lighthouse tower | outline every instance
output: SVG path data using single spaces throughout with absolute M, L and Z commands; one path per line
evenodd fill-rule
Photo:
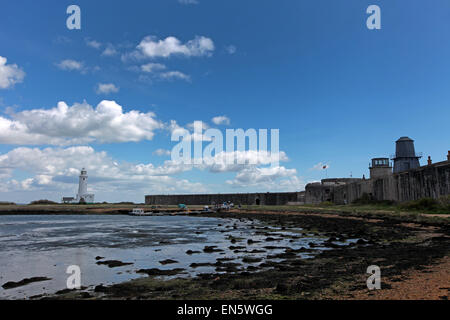
M 94 194 L 88 194 L 87 189 L 87 183 L 88 177 L 87 172 L 85 168 L 84 167 L 81 171 L 79 178 L 79 186 L 76 201 L 79 202 L 93 203 L 94 201 Z

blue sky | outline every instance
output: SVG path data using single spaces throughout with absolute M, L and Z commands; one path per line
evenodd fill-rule
M 327 177 L 367 177 L 370 158 L 388 156 L 394 152 L 394 141 L 401 136 L 409 136 L 416 141 L 416 149 L 436 161 L 445 160 L 450 134 L 448 129 L 450 92 L 450 2 L 443 0 L 430 1 L 406 0 L 295 1 L 289 0 L 239 1 L 199 0 L 188 5 L 175 0 L 153 1 L 47 1 L 3 2 L 0 14 L 0 56 L 8 60 L 0 66 L 0 186 L 0 200 L 23 202 L 43 198 L 58 200 L 63 195 L 76 195 L 77 170 L 87 167 L 90 178 L 90 188 L 98 201 L 143 201 L 145 194 L 160 193 L 283 191 L 300 191 L 306 183 Z M 280 129 L 280 148 L 286 155 L 279 168 L 263 178 L 257 168 L 225 168 L 219 171 L 208 168 L 180 168 L 168 163 L 170 156 L 155 154 L 157 149 L 170 150 L 176 144 L 170 141 L 171 122 L 185 128 L 196 119 L 218 129 Z M 374 3 L 381 8 L 382 30 L 368 30 L 366 8 Z M 66 8 L 73 3 L 81 7 L 81 30 L 68 30 Z M 114 113 L 117 117 L 106 124 L 99 109 Z M 215 125 L 212 118 L 225 115 L 230 121 Z M 167 37 L 176 38 L 178 47 L 169 49 Z M 312 169 L 320 163 L 330 166 L 326 171 Z M 160 52 L 154 52 L 151 45 L 159 43 Z M 83 122 L 87 130 L 79 130 Z M 132 112 L 139 114 L 130 120 Z M 118 114 L 116 106 L 123 107 Z

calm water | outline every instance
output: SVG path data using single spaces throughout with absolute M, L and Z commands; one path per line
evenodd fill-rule
M 82 286 L 117 283 L 144 276 L 135 272 L 142 268 L 155 268 L 164 269 L 183 268 L 187 271 L 179 276 L 192 276 L 197 273 L 214 272 L 214 267 L 189 268 L 192 262 L 216 262 L 217 258 L 229 257 L 245 266 L 241 259 L 245 256 L 262 257 L 284 251 L 283 249 L 266 251 L 265 253 L 234 253 L 230 246 L 245 246 L 250 238 L 262 242 L 251 245 L 252 250 L 268 245 L 287 246 L 294 248 L 307 247 L 310 242 L 321 244 L 325 239 L 303 234 L 300 239 L 293 240 L 288 237 L 269 243 L 263 240 L 268 236 L 261 233 L 265 225 L 258 221 L 180 216 L 168 216 L 154 217 L 57 215 L 25 216 L 0 216 L 0 286 L 9 281 L 19 281 L 25 278 L 41 276 L 52 278 L 48 281 L 32 283 L 18 288 L 6 290 L 0 287 L 0 298 L 26 298 L 37 294 L 50 293 L 66 288 L 67 277 L 66 270 L 69 265 L 78 265 L 81 269 Z M 96 265 L 95 256 L 103 256 L 106 260 L 117 260 L 134 263 L 123 267 L 110 268 L 105 265 Z M 294 234 L 299 235 L 298 230 L 273 230 L 274 236 Z M 215 245 L 225 252 L 203 253 L 203 248 L 208 245 Z M 174 264 L 162 265 L 158 261 L 172 259 L 179 262 Z M 230 242 L 230 236 L 242 238 L 235 245 Z M 199 254 L 187 255 L 186 250 L 199 250 Z

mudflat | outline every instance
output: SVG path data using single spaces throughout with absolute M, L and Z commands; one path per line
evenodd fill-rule
M 286 246 L 284 252 L 268 257 L 259 264 L 241 269 L 226 261 L 217 261 L 218 272 L 201 274 L 194 277 L 165 279 L 158 276 L 158 272 L 147 272 L 147 277 L 137 279 L 109 286 L 99 286 L 81 291 L 74 291 L 38 298 L 62 299 L 324 299 L 448 299 L 450 287 L 450 278 L 448 272 L 450 244 L 450 230 L 448 218 L 424 217 L 420 215 L 405 215 L 319 212 L 313 213 L 292 212 L 288 210 L 281 212 L 244 211 L 208 214 L 203 216 L 230 219 L 252 220 L 256 219 L 281 230 L 285 228 L 302 228 L 303 231 L 325 237 L 328 248 L 308 259 L 302 259 L 299 253 L 312 249 L 302 248 L 294 250 Z M 378 265 L 381 271 L 381 290 L 371 290 L 367 289 L 367 266 Z M 277 248 L 277 243 L 283 236 L 267 232 L 267 249 Z M 243 250 L 251 251 L 252 240 L 234 239 L 233 245 Z M 337 244 L 348 239 L 359 239 L 345 246 Z

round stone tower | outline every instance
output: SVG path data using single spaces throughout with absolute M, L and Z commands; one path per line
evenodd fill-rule
M 419 158 L 420 160 L 421 156 L 416 154 L 414 145 L 414 141 L 408 137 L 402 137 L 396 141 L 396 151 L 394 159 L 393 157 L 394 165 L 394 173 L 396 173 L 420 167 Z

